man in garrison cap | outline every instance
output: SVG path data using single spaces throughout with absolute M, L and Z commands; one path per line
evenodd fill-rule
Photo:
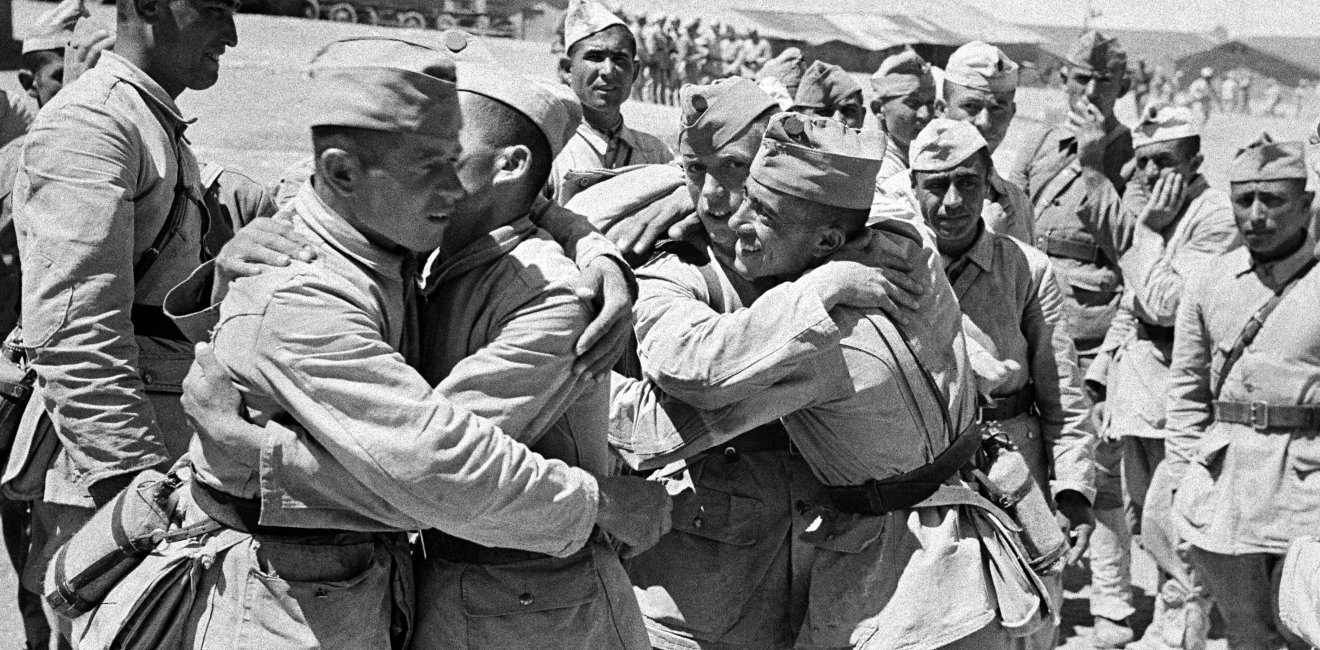
M 794 104 L 791 110 L 806 114 L 833 118 L 852 128 L 861 128 L 865 118 L 865 111 L 861 86 L 840 66 L 817 59 L 805 70 L 794 98 Z
M 970 122 L 978 129 L 987 142 L 991 155 L 1000 147 L 1016 112 L 1015 99 L 1019 76 L 1019 66 L 995 46 L 978 40 L 964 45 L 952 54 L 946 66 L 943 84 L 943 96 L 937 103 L 936 113 L 943 117 Z M 1034 212 L 1030 200 L 1020 187 L 1006 180 L 992 167 L 983 217 L 987 225 L 996 232 L 1014 237 L 1027 244 L 1033 243 Z
M 638 67 L 635 38 L 624 23 L 596 0 L 571 0 L 565 19 L 565 56 L 561 62 L 561 73 L 582 104 L 584 118 L 576 133 L 554 162 L 547 190 L 550 197 L 559 200 L 567 175 L 576 171 L 611 169 L 640 164 L 654 164 L 671 162 L 673 151 L 656 137 L 625 126 L 621 106 L 628 98 Z
M 1089 30 L 1073 43 L 1060 70 L 1070 108 L 1065 122 L 1047 130 L 1020 151 L 1006 179 L 1022 188 L 1031 200 L 1035 215 L 1033 245 L 1050 256 L 1062 283 L 1066 320 L 1078 352 L 1089 395 L 1096 404 L 1105 401 L 1104 381 L 1113 346 L 1101 350 L 1117 311 L 1124 281 L 1117 262 L 1131 238 L 1132 225 L 1122 221 L 1118 200 L 1127 185 L 1121 170 L 1132 158 L 1131 132 L 1114 116 L 1114 103 L 1129 90 L 1126 52 L 1117 40 Z M 1097 528 L 1092 547 L 1092 587 L 1091 612 L 1096 618 L 1095 646 L 1103 648 L 1120 648 L 1132 639 L 1127 618 L 1133 613 L 1129 564 L 1130 542 L 1124 517 L 1119 468 L 1121 453 L 1118 443 L 1103 441 L 1097 446 L 1098 475 L 1096 509 Z
M 906 49 L 885 59 L 870 80 L 874 95 L 870 107 L 886 136 L 886 143 L 884 163 L 876 181 L 877 189 L 886 180 L 907 169 L 909 144 L 935 114 L 936 88 L 929 64 L 913 50 Z
M 803 506 L 811 523 L 801 538 L 811 549 L 802 560 L 812 564 L 805 611 L 795 647 L 849 647 L 1008 648 L 1013 635 L 1031 635 L 1053 615 L 1045 588 L 1026 567 L 993 508 L 988 509 L 955 476 L 980 443 L 978 434 L 966 432 L 976 405 L 956 300 L 938 267 L 920 310 L 901 326 L 878 309 L 835 306 L 810 330 L 813 346 L 824 350 L 778 367 L 782 379 L 725 406 L 709 400 L 694 416 L 671 410 L 680 420 L 698 416 L 728 437 L 780 417 L 798 452 L 825 489 L 825 500 Z M 878 132 L 853 130 L 827 118 L 782 113 L 771 118 L 746 184 L 748 199 L 730 223 L 735 235 L 731 271 L 754 290 L 737 294 L 749 307 L 733 312 L 733 318 L 756 307 L 758 294 L 779 291 L 782 282 L 808 277 L 829 267 L 829 259 L 865 232 L 874 188 L 870 180 L 881 167 Z M 934 247 L 930 230 L 909 220 L 881 224 Z M 910 480 L 930 481 L 923 490 Z
M 825 312 L 837 305 L 915 310 L 923 284 L 900 270 L 872 267 L 898 261 L 922 279 L 940 271 L 924 265 L 930 257 L 892 261 L 860 247 L 797 279 L 783 282 L 764 294 L 732 270 L 736 237 L 728 222 L 744 200 L 748 173 L 777 104 L 751 81 L 738 77 L 705 86 L 686 86 L 680 94 L 682 112 L 679 148 L 682 171 L 662 166 L 630 172 L 591 188 L 574 198 L 607 228 L 614 220 L 601 206 L 639 206 L 645 201 L 620 201 L 623 189 L 650 186 L 663 171 L 691 198 L 701 229 L 691 240 L 661 242 L 655 257 L 638 270 L 639 296 L 636 311 L 641 380 L 615 375 L 612 394 L 612 442 L 633 466 L 666 467 L 655 476 L 675 494 L 675 529 L 650 550 L 626 563 L 655 647 L 692 649 L 709 647 L 785 649 L 794 647 L 808 604 L 811 564 L 803 560 L 815 551 L 797 535 L 811 520 L 798 504 L 823 500 L 822 487 L 799 455 L 791 451 L 786 431 L 774 421 L 729 436 L 720 420 L 670 418 L 669 414 L 710 407 L 729 409 L 766 387 L 786 382 L 785 391 L 800 387 L 801 373 L 787 372 L 832 343 Z M 754 496 L 757 505 L 731 517 L 702 517 L 701 511 L 731 494 Z M 874 241 L 891 237 L 896 251 L 921 252 L 920 245 L 901 236 L 875 233 Z
M 502 148 L 506 167 L 487 141 L 459 154 L 462 113 L 450 53 L 398 39 L 358 38 L 331 43 L 310 65 L 316 94 L 311 122 L 317 173 L 281 215 L 320 252 L 315 259 L 233 281 L 219 308 L 219 322 L 212 335 L 216 375 L 233 378 L 252 423 L 226 433 L 206 425 L 192 447 L 192 500 L 199 511 L 224 526 L 218 534 L 169 546 L 163 553 L 188 552 L 187 545 L 209 545 L 216 558 L 204 588 L 188 619 L 203 622 L 184 632 L 202 648 L 260 644 L 384 648 L 407 643 L 412 566 L 401 530 L 438 529 L 491 548 L 570 559 L 601 530 L 627 545 L 648 546 L 667 526 L 667 498 L 639 481 L 593 477 L 586 470 L 536 454 L 491 422 L 462 407 L 411 366 L 437 351 L 429 336 L 420 338 L 416 316 L 414 255 L 441 247 L 452 224 L 461 236 L 474 237 L 470 220 L 458 221 L 484 156 L 490 175 L 531 163 L 528 146 Z M 521 137 L 562 143 L 572 117 L 562 117 L 543 132 L 526 124 Z M 106 603 L 132 601 L 133 587 L 153 577 L 145 564 Z M 551 90 L 527 98 L 547 111 L 564 104 Z M 97 615 L 87 634 L 105 634 L 115 617 Z M 518 596 L 508 609 L 488 590 L 491 610 L 526 611 Z M 489 75 L 511 84 L 512 74 Z M 472 194 L 489 198 L 491 185 Z M 524 194 L 536 196 L 529 177 Z M 191 399 L 214 399 L 207 390 Z
M 1308 232 L 1313 193 L 1306 190 L 1307 174 L 1302 142 L 1275 142 L 1265 135 L 1238 154 L 1229 172 L 1232 211 L 1245 245 L 1212 259 L 1190 277 L 1177 312 L 1168 404 L 1167 453 L 1150 490 L 1176 489 L 1173 519 L 1224 620 L 1230 648 L 1304 648 L 1309 646 L 1278 625 L 1276 599 L 1284 553 L 1292 540 L 1313 535 L 1320 526 L 1320 490 L 1314 469 L 1320 466 L 1320 398 L 1315 393 L 1319 372 L 1320 330 L 1315 307 L 1320 297 L 1320 275 L 1315 272 L 1314 234 Z
M 801 50 L 795 47 L 787 47 L 764 65 L 757 73 L 755 80 L 760 88 L 776 100 L 782 110 L 790 110 L 806 69 L 806 65 Z
M 1062 515 L 1074 537 L 1072 546 L 1040 567 L 1056 613 L 1063 606 L 1063 565 L 1080 563 L 1094 527 L 1090 504 L 1094 497 L 1094 430 L 1071 338 L 1065 333 L 1059 284 L 1047 257 L 1022 241 L 990 230 L 982 214 L 984 194 L 991 190 L 989 145 L 978 130 L 968 122 L 937 118 L 926 127 L 912 144 L 912 181 L 924 219 L 935 231 L 938 249 L 962 312 L 969 358 L 977 383 L 978 417 L 984 435 L 1017 447 L 1054 512 Z M 1025 647 L 1046 650 L 1056 647 L 1056 626 L 1050 623 L 1026 640 Z
M 1151 478 L 1165 455 L 1167 424 L 1165 404 L 1169 391 L 1169 362 L 1175 346 L 1174 322 L 1185 287 L 1194 270 L 1241 245 L 1227 192 L 1210 187 L 1199 169 L 1202 162 L 1200 120 L 1190 109 L 1157 103 L 1148 106 L 1133 129 L 1136 169 L 1123 203 L 1133 230 L 1131 247 L 1118 260 L 1125 282 L 1123 302 L 1109 336 L 1118 348 L 1108 375 L 1109 399 L 1103 434 L 1122 445 L 1122 477 L 1129 531 L 1143 539 L 1143 546 L 1156 560 L 1161 572 L 1156 596 L 1156 617 L 1143 639 L 1147 647 L 1199 647 L 1205 644 L 1209 607 L 1200 580 L 1191 567 L 1169 517 L 1171 492 L 1151 490 Z

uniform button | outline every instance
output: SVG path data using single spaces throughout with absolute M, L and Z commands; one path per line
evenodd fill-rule
M 803 500 L 797 500 L 794 505 L 794 506 L 800 514 L 804 514 L 808 509 L 808 504 Z
M 329 595 L 324 588 L 317 588 L 314 594 L 315 598 L 325 598 Z
M 518 598 L 519 603 L 524 606 L 528 606 L 532 604 L 534 600 L 532 594 L 525 592 L 520 594 Z
M 591 183 L 591 179 L 587 178 L 583 178 L 578 181 L 579 186 L 582 188 L 587 188 Z
M 140 375 L 143 382 L 149 384 L 153 382 L 154 378 L 153 374 L 149 371 L 143 370 Z
M 738 461 L 740 457 L 740 452 L 734 447 L 726 447 L 723 451 L 723 456 L 726 463 L 733 463 Z
M 697 529 L 701 529 L 704 524 L 702 517 L 698 516 L 693 519 L 693 527 Z

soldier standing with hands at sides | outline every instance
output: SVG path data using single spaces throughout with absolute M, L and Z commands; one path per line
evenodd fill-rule
M 1320 370 L 1320 328 L 1316 321 L 1316 306 L 1320 301 L 1320 283 L 1310 225 L 1313 193 L 1306 190 L 1307 175 L 1302 142 L 1275 142 L 1265 135 L 1237 154 L 1230 172 L 1230 194 L 1234 217 L 1245 244 L 1202 265 L 1189 280 L 1177 312 L 1169 394 L 1167 454 L 1150 488 L 1176 491 L 1172 519 L 1224 620 L 1230 650 L 1285 647 L 1299 650 L 1310 646 L 1279 625 L 1277 597 L 1284 555 L 1291 541 L 1320 531 L 1320 398 L 1316 393 Z
M 1035 146 L 1026 148 L 1006 179 L 1022 188 L 1031 199 L 1035 214 L 1033 245 L 1049 256 L 1063 286 L 1064 312 L 1078 355 L 1088 394 L 1097 405 L 1103 402 L 1109 351 L 1102 348 L 1122 294 L 1122 277 L 1117 261 L 1131 240 L 1132 224 L 1125 222 L 1118 200 L 1127 185 L 1121 170 L 1132 157 L 1131 132 L 1114 116 L 1114 103 L 1129 90 L 1126 52 L 1116 40 L 1090 30 L 1074 41 L 1061 72 L 1069 105 L 1068 121 L 1046 131 Z M 1130 568 L 1130 537 L 1124 514 L 1120 478 L 1121 446 L 1103 441 L 1097 447 L 1097 494 L 1094 506 L 1097 525 L 1091 548 L 1092 587 L 1091 612 L 1095 617 L 1095 646 L 1102 648 L 1120 648 L 1133 639 L 1127 618 L 1133 613 Z
M 625 126 L 621 106 L 627 100 L 638 69 L 636 41 L 626 24 L 596 0 L 571 0 L 565 19 L 565 57 L 561 63 L 561 75 L 582 103 L 584 118 L 574 137 L 554 161 L 547 190 L 549 197 L 561 203 L 567 176 L 573 171 L 606 170 L 632 165 L 669 163 L 673 158 L 673 151 L 655 136 Z

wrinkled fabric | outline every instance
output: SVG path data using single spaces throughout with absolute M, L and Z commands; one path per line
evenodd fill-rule
M 674 160 L 674 152 L 669 146 L 654 136 L 631 128 L 621 123 L 616 131 L 608 133 L 597 130 L 584 120 L 553 163 L 547 189 L 548 197 L 557 201 L 564 195 L 563 184 L 568 172 L 598 169 L 612 169 L 641 164 L 664 164 Z
M 407 365 L 397 349 L 410 349 L 404 333 L 409 330 L 404 258 L 374 246 L 322 203 L 309 185 L 282 216 L 291 220 L 297 233 L 317 245 L 318 259 L 310 263 L 297 263 L 234 282 L 223 304 L 213 343 L 217 358 L 235 377 L 255 424 L 296 421 L 302 429 L 266 428 L 258 449 L 237 453 L 196 442 L 191 452 L 200 480 L 235 496 L 262 499 L 262 524 L 371 531 L 435 528 L 487 545 L 519 548 L 562 556 L 577 551 L 587 540 L 596 515 L 596 482 L 587 472 L 537 456 L 484 420 L 454 405 Z
M 98 65 L 44 106 L 27 137 L 14 190 L 14 219 L 25 278 L 22 314 L 24 341 L 44 392 L 45 404 L 64 446 L 63 458 L 49 476 L 47 498 L 70 505 L 91 506 L 86 485 L 174 460 L 186 450 L 190 433 L 177 399 L 193 351 L 187 342 L 136 335 L 130 317 L 131 304 L 159 305 L 170 288 L 183 279 L 202 261 L 202 216 L 194 201 L 189 201 L 178 233 L 140 282 L 134 282 L 133 264 L 155 239 L 167 219 L 179 173 L 191 198 L 200 198 L 198 166 L 187 142 L 177 138 L 188 124 L 169 95 L 146 74 L 113 52 L 105 52 Z
M 1006 179 L 1024 190 L 1032 202 L 1035 211 L 1033 245 L 1044 250 L 1041 237 L 1059 237 L 1098 246 L 1105 258 L 1100 264 L 1052 255 L 1052 261 L 1065 289 L 1065 313 L 1080 355 L 1094 354 L 1117 310 L 1122 281 L 1116 262 L 1130 243 L 1132 225 L 1118 206 L 1126 184 L 1121 169 L 1133 156 L 1130 131 L 1120 124 L 1108 134 L 1104 173 L 1082 168 L 1077 155 L 1078 146 L 1074 132 L 1065 124 L 1045 131 L 1030 155 L 1020 156 Z
M 1015 239 L 984 230 L 964 256 L 946 262 L 946 269 L 963 313 L 963 331 L 968 341 L 998 360 L 1015 362 L 1019 367 L 992 398 L 1015 394 L 1031 383 L 1035 397 L 1036 413 L 991 423 L 992 429 L 1003 429 L 1010 440 L 1019 446 L 1043 491 L 1054 496 L 1069 489 L 1095 501 L 1094 448 L 1096 441 L 1090 415 L 1090 405 L 1083 391 L 1073 343 L 1062 321 L 1062 299 L 1057 280 L 1046 255 Z
M 1167 462 L 1174 462 L 1187 471 L 1179 486 L 1173 513 L 1181 533 L 1193 546 L 1226 556 L 1259 553 L 1283 554 L 1291 540 L 1320 529 L 1320 436 L 1291 435 L 1286 431 L 1257 431 L 1246 425 L 1212 421 L 1212 400 L 1289 405 L 1320 403 L 1320 333 L 1315 305 L 1320 304 L 1320 273 L 1312 270 L 1273 311 L 1251 346 L 1245 350 L 1216 397 L 1210 393 L 1226 357 L 1249 318 L 1314 254 L 1309 242 L 1292 255 L 1269 264 L 1255 263 L 1244 247 L 1215 258 L 1198 271 L 1187 286 L 1178 311 L 1167 413 Z

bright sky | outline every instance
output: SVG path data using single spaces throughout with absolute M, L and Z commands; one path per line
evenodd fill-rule
M 970 4 L 1013 22 L 1027 24 L 1080 25 L 1090 4 L 1101 15 L 1092 25 L 1099 27 L 1138 29 L 1165 29 L 1181 31 L 1209 31 L 1222 24 L 1232 35 L 1320 35 L 1320 0 L 1089 0 L 1016 0 L 963 0 Z

